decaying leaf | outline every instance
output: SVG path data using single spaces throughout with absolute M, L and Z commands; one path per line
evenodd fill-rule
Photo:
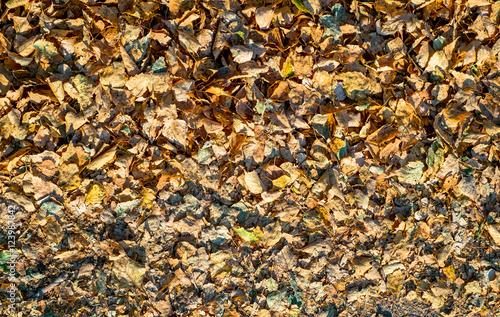
M 99 156 L 91 161 L 86 167 L 89 170 L 95 170 L 100 169 L 114 160 L 117 151 L 117 147 L 115 146 Z
M 400 171 L 399 169 L 399 174 L 398 178 L 399 178 L 401 182 L 414 185 L 419 183 L 420 180 L 423 174 L 423 171 L 425 166 L 422 162 L 416 161 L 412 162 L 410 162 L 405 165 Z
M 281 76 L 284 78 L 287 78 L 293 75 L 294 73 L 294 68 L 292 62 L 293 61 L 289 58 L 288 58 L 283 65 L 281 72 Z
M 391 274 L 387 277 L 387 286 L 388 290 L 394 294 L 399 294 L 403 285 L 403 282 L 405 278 L 404 274 L 401 270 L 397 270 Z
M 181 146 L 187 146 L 188 137 L 187 135 L 188 131 L 186 122 L 183 120 L 166 120 L 162 129 L 162 133 L 168 140 L 176 145 Z
M 145 277 L 146 269 L 126 256 L 127 255 L 122 255 L 113 260 L 113 272 L 120 286 L 132 289 L 137 287 L 141 285 L 144 277 Z
M 257 195 L 262 193 L 263 191 L 263 185 L 261 181 L 259 176 L 256 171 L 251 171 L 253 172 L 245 173 L 245 183 L 248 190 L 253 194 Z
M 236 234 L 244 240 L 248 242 L 257 242 L 262 239 L 263 234 L 261 230 L 257 227 L 251 232 L 248 231 L 243 228 L 240 228 L 234 229 L 235 234 Z
M 493 224 L 489 225 L 487 230 L 491 238 L 496 245 L 500 245 L 500 225 L 496 224 Z
M 303 3 L 302 0 L 292 0 L 293 4 L 300 10 L 304 12 L 306 12 L 312 14 L 309 10 L 309 9 L 306 8 Z
M 443 269 L 444 274 L 449 278 L 452 283 L 455 282 L 456 276 L 456 274 L 453 266 L 451 265 L 444 268 Z
M 61 316 L 352 316 L 398 315 L 498 316 L 500 233 L 500 42 L 499 38 L 500 2 L 485 0 L 452 1 L 402 0 L 355 1 L 299 0 L 286 1 L 96 0 L 65 1 L 3 0 L 0 39 L 0 220 L 3 240 L 0 261 L 7 298 L 14 302 L 18 314 Z M 0 305 L 0 315 L 14 315 L 9 305 Z
M 103 186 L 100 184 L 95 184 L 91 186 L 89 191 L 88 192 L 86 197 L 85 202 L 92 204 L 100 204 L 105 197 L 105 192 Z
M 345 92 L 347 97 L 355 100 L 364 99 L 370 94 L 371 84 L 371 80 L 359 72 L 348 72 L 338 76 L 343 82 L 342 86 Z

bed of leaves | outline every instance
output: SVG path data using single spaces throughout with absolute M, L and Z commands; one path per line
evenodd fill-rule
M 500 2 L 481 0 L 340 1 L 334 0 L 119 0 L 2 0 L 0 10 L 0 219 L 2 314 L 9 314 L 6 289 L 9 285 L 8 211 L 15 209 L 17 257 L 15 279 L 18 316 L 342 316 L 383 314 L 383 301 L 423 308 L 435 315 L 498 316 L 500 304 L 500 166 Z M 406 311 L 397 307 L 396 317 Z

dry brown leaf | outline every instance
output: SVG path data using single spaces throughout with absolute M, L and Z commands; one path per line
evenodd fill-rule
M 86 169 L 91 170 L 97 170 L 112 162 L 115 158 L 116 153 L 118 149 L 116 145 L 110 149 L 105 152 L 106 153 L 100 154 L 97 158 L 93 158 L 91 162 L 87 165 L 85 167 Z

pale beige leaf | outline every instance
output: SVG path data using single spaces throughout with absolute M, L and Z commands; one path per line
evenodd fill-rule
M 274 11 L 272 7 L 260 7 L 256 9 L 255 16 L 258 27 L 263 30 L 268 29 L 272 21 Z
M 261 181 L 259 176 L 256 171 L 251 171 L 253 172 L 245 173 L 245 184 L 247 188 L 252 194 L 256 194 L 257 195 L 262 193 L 263 191 L 263 185 Z
M 496 245 L 500 246 L 500 224 L 491 224 L 489 225 L 487 230 L 491 238 Z
M 109 150 L 95 159 L 91 160 L 93 161 L 85 167 L 89 170 L 96 170 L 100 169 L 114 160 L 117 151 L 117 147 L 115 146 Z

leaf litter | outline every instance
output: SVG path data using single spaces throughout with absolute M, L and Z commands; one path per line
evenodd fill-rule
M 500 3 L 488 1 L 363 1 L 343 2 L 334 0 L 236 1 L 65 1 L 11 0 L 1 3 L 0 64 L 0 203 L 3 247 L 0 253 L 3 285 L 10 285 L 9 212 L 15 211 L 15 299 L 19 315 L 40 316 L 368 316 L 373 314 L 448 316 L 495 316 L 499 314 L 500 272 L 500 157 Z M 1 313 L 10 314 L 7 290 L 3 288 Z

